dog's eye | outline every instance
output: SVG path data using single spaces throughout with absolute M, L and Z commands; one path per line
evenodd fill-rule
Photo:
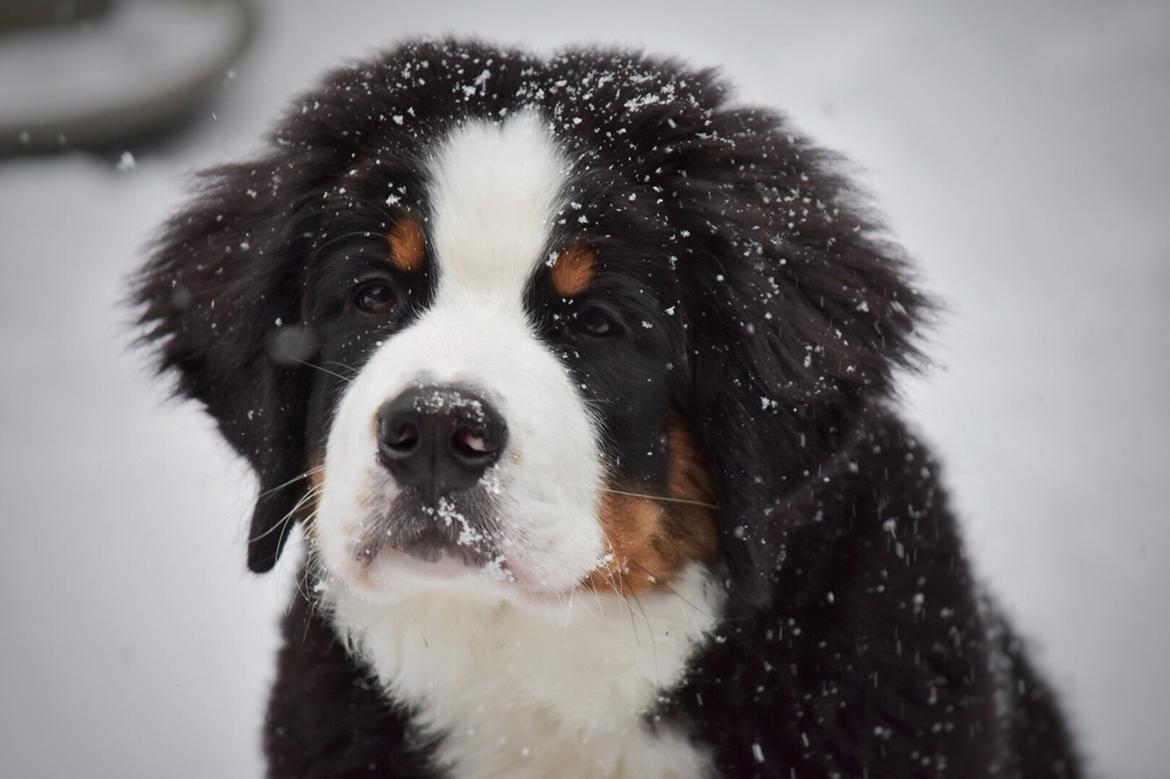
M 575 319 L 577 327 L 581 332 L 594 337 L 605 337 L 614 335 L 620 332 L 620 326 L 613 315 L 601 307 L 595 306 L 590 306 L 577 313 Z
M 373 281 L 362 285 L 357 291 L 355 301 L 358 308 L 364 312 L 374 314 L 386 314 L 393 310 L 397 303 L 397 297 L 393 289 L 388 284 L 378 281 Z

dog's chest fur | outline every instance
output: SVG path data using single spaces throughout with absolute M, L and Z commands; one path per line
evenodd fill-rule
M 716 624 L 722 594 L 697 564 L 680 575 L 669 590 L 657 591 L 627 602 L 615 597 L 579 593 L 568 615 L 539 614 L 504 603 L 438 593 L 388 605 L 364 604 L 343 593 L 332 595 L 333 621 L 355 655 L 368 662 L 391 699 L 412 708 L 414 725 L 421 734 L 439 736 L 436 762 L 456 777 L 703 777 L 709 773 L 709 757 L 684 734 L 661 725 L 651 728 L 644 720 L 660 694 L 679 682 L 688 658 Z

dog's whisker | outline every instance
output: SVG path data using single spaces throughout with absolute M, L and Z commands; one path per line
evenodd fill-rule
M 659 502 L 674 503 L 690 505 L 695 505 L 715 509 L 719 507 L 715 504 L 696 500 L 648 494 L 602 487 L 599 491 L 631 497 L 638 497 Z
M 636 604 L 646 624 L 652 651 L 656 679 L 660 679 L 661 675 L 659 671 L 657 645 L 654 633 L 654 627 L 641 601 L 635 592 L 631 591 L 630 595 Z
M 288 533 L 296 523 L 290 518 L 295 515 L 295 511 L 290 513 L 290 517 L 283 522 L 283 529 L 278 539 L 276 547 L 278 549 L 282 549 L 285 542 L 285 539 Z
M 266 497 L 280 490 L 292 485 L 313 475 L 324 471 L 324 465 L 320 465 L 309 469 L 302 473 L 276 486 L 261 492 L 257 496 L 257 500 Z
M 266 537 L 280 528 L 291 524 L 295 517 L 297 512 L 307 503 L 319 497 L 323 487 L 311 487 L 279 521 L 263 532 L 246 540 L 249 545 Z
M 297 358 L 292 358 L 293 361 L 304 366 L 315 369 L 339 379 L 347 383 L 348 384 L 353 382 L 352 378 L 344 376 L 338 373 L 311 362 Z
M 360 373 L 360 369 L 335 360 L 324 361 L 323 365 L 331 365 L 350 372 L 355 376 Z

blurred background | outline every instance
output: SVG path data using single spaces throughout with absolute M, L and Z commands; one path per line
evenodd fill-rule
M 119 303 L 151 233 L 180 202 L 193 169 L 248 154 L 288 99 L 329 67 L 417 34 L 457 33 L 549 52 L 568 43 L 623 44 L 720 67 L 746 102 L 778 106 L 801 129 L 847 155 L 948 312 L 928 345 L 936 367 L 905 384 L 904 412 L 938 449 L 982 579 L 1034 645 L 1038 661 L 1062 693 L 1092 764 L 1102 777 L 1167 776 L 1170 697 L 1170 455 L 1170 150 L 1170 2 L 798 3 L 594 0 L 587 3 L 239 0 L 2 0 L 0 14 L 0 358 L 0 777 L 261 775 L 259 732 L 280 615 L 289 596 L 296 550 L 272 577 L 246 574 L 243 543 L 255 485 L 197 409 L 167 399 L 166 384 L 151 380 L 145 356 L 130 350 L 130 315 Z

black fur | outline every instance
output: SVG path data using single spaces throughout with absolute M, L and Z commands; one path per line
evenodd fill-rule
M 674 414 L 684 419 L 714 480 L 719 544 L 713 565 L 732 595 L 716 639 L 696 653 L 686 678 L 647 719 L 679 725 L 711 749 L 724 776 L 1078 776 L 1078 762 L 1052 697 L 991 609 L 981 604 L 933 462 L 887 406 L 895 370 L 915 364 L 914 329 L 931 307 L 909 284 L 903 260 L 838 173 L 836 160 L 797 135 L 772 111 L 734 107 L 714 74 L 630 53 L 573 50 L 545 61 L 514 51 L 449 41 L 410 44 L 337 72 L 292 106 L 263 158 L 211 171 L 190 206 L 169 222 L 135 289 L 146 326 L 183 393 L 205 404 L 226 438 L 254 467 L 261 483 L 247 560 L 255 572 L 272 568 L 305 494 L 304 471 L 322 451 L 331 413 L 346 378 L 327 366 L 359 368 L 378 342 L 408 324 L 434 294 L 430 271 L 386 279 L 404 302 L 397 316 L 373 322 L 356 316 L 349 301 L 354 278 L 385 273 L 384 232 L 405 211 L 425 214 L 422 157 L 462 117 L 501 117 L 525 104 L 539 108 L 577 164 L 557 240 L 585 239 L 601 259 L 598 285 L 582 300 L 564 300 L 538 274 L 527 296 L 528 313 L 602 413 L 610 453 L 622 478 L 654 489 L 665 476 L 665 428 Z M 385 700 L 300 596 L 284 624 L 286 638 L 264 738 L 272 776 L 433 776 L 426 758 L 433 745 L 412 735 L 409 712 Z M 601 343 L 580 336 L 572 323 L 588 306 L 605 306 L 623 329 L 647 331 Z

